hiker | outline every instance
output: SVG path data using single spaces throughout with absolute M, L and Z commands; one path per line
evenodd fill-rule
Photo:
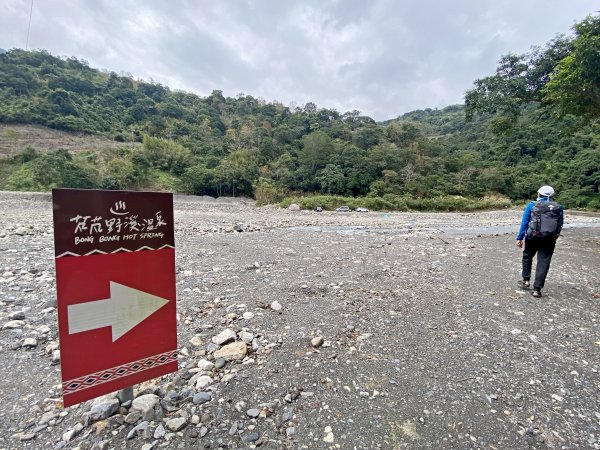
M 541 290 L 543 288 L 557 240 L 562 229 L 563 223 L 563 206 L 551 200 L 555 192 L 551 186 L 545 185 L 540 188 L 537 193 L 537 201 L 530 202 L 525 208 L 516 242 L 517 247 L 523 248 L 522 261 L 522 275 L 521 288 L 529 289 L 533 259 L 537 252 L 537 260 L 535 277 L 532 294 L 535 297 L 542 297 Z

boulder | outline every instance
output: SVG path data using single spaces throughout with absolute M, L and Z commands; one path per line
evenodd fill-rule
M 246 356 L 247 352 L 247 348 L 245 342 L 235 342 L 225 346 L 218 350 L 214 354 L 215 358 L 224 358 L 230 360 L 242 360 Z
M 132 405 L 132 409 L 140 411 L 143 413 L 153 409 L 160 400 L 158 396 L 154 394 L 146 394 L 138 397 L 133 400 Z
M 228 328 L 212 338 L 212 342 L 217 345 L 223 345 L 236 339 L 236 333 L 232 330 Z

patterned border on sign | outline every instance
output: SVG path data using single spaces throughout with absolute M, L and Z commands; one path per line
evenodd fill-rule
M 170 351 L 161 354 L 142 359 L 119 366 L 108 369 L 66 381 L 62 383 L 63 395 L 71 394 L 88 388 L 93 387 L 150 369 L 177 361 L 178 355 L 178 351 Z
M 88 256 L 96 254 L 110 254 L 126 252 L 133 252 L 145 250 L 161 250 L 167 248 L 176 248 L 170 245 L 166 244 L 156 249 L 147 246 L 143 246 L 135 250 L 130 250 L 122 247 L 109 253 L 96 249 L 84 254 L 79 254 L 72 252 L 65 252 L 57 256 L 56 255 L 56 259 L 69 256 Z

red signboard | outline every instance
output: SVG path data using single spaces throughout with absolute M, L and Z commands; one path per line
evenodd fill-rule
M 100 396 L 177 370 L 176 300 L 174 231 L 172 194 L 139 192 L 55 189 L 53 195 L 55 250 L 61 365 L 64 406 L 68 406 Z

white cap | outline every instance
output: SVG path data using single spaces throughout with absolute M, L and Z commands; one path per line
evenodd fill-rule
M 538 192 L 541 196 L 548 197 L 552 197 L 555 193 L 554 189 L 550 186 L 547 185 L 543 186 L 538 190 Z

